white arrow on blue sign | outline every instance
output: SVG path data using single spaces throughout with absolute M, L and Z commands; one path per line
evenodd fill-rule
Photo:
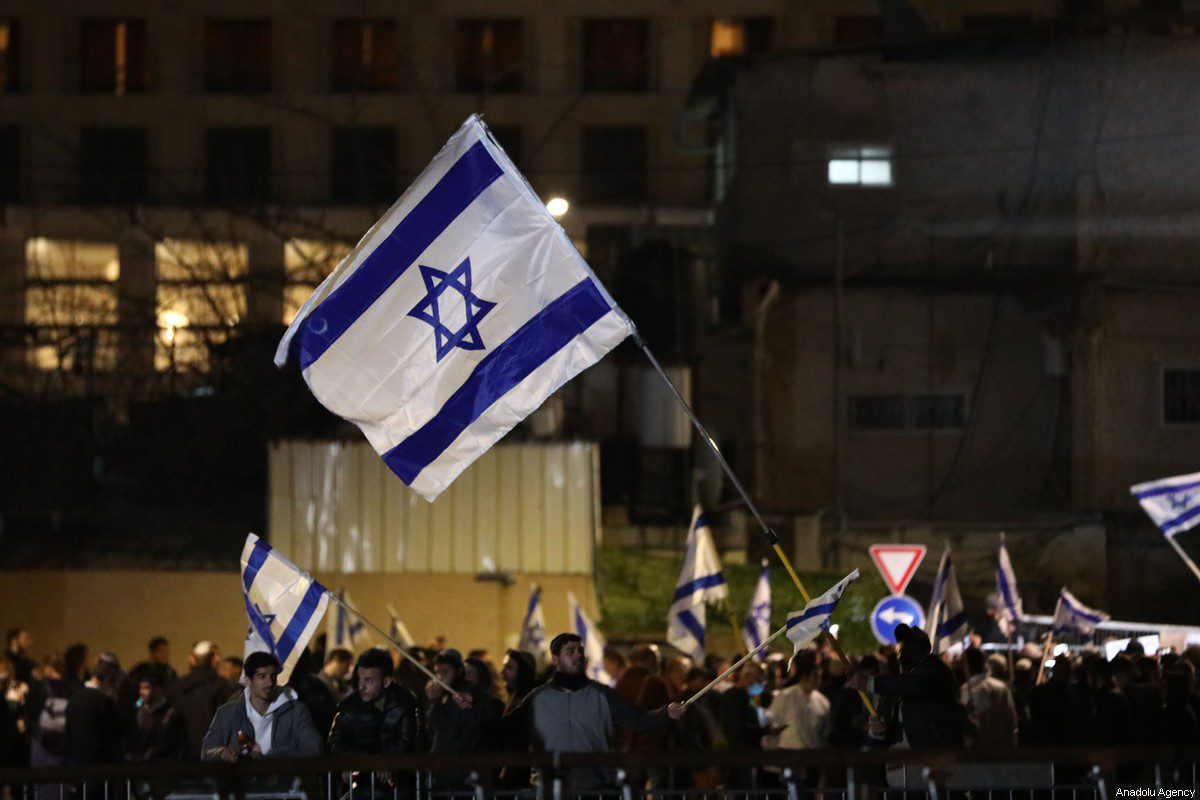
M 874 608 L 871 615 L 871 627 L 873 633 L 881 644 L 888 645 L 895 644 L 894 630 L 901 623 L 914 627 L 923 628 L 925 624 L 924 608 L 912 598 L 905 595 L 891 595 L 882 599 Z

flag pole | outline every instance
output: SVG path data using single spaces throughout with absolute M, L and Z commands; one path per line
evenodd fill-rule
M 721 452 L 718 446 L 659 363 L 636 328 L 632 334 L 636 344 L 642 351 L 684 410 L 696 430 L 738 492 L 759 525 L 769 545 L 771 546 L 806 603 L 810 602 L 811 598 L 787 556 L 780 545 L 778 536 L 765 521 L 757 507 Z M 836 639 L 830 635 L 829 639 L 837 656 L 849 668 L 850 663 Z M 859 690 L 859 695 L 871 716 L 878 716 L 876 709 L 865 692 Z
M 1174 535 L 1164 535 L 1170 545 L 1175 549 L 1178 554 L 1184 561 L 1199 581 L 1200 579 L 1200 567 L 1190 558 L 1179 544 L 1175 540 Z
M 1045 671 L 1045 665 L 1053 644 L 1053 631 L 1051 630 L 1046 633 L 1046 639 L 1041 656 L 1038 673 L 1035 685 L 1041 684 L 1043 680 Z
M 699 699 L 755 655 L 763 650 L 775 639 L 786 632 L 787 628 L 786 624 L 773 633 L 763 642 L 725 670 L 708 684 L 683 703 L 684 709 Z
M 379 636 L 393 645 L 405 659 L 409 661 L 423 673 L 453 696 L 460 694 L 442 680 L 417 659 L 409 653 L 405 647 L 396 641 L 368 618 L 331 592 L 327 591 L 327 597 L 342 608 L 351 613 L 376 632 Z

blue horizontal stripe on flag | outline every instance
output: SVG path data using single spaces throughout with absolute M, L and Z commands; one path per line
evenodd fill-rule
M 1062 600 L 1068 611 L 1073 615 L 1098 624 L 1104 620 L 1103 616 L 1086 610 L 1072 602 L 1067 598 L 1063 596 Z
M 270 547 L 260 539 L 255 542 L 251 554 L 243 573 L 243 583 L 244 591 L 248 593 L 257 574 L 265 562 L 271 551 Z
M 706 631 L 697 618 L 689 609 L 684 609 L 677 613 L 677 618 L 683 626 L 696 640 L 699 644 L 700 648 L 704 648 Z
M 716 587 L 726 583 L 722 572 L 718 572 L 712 574 L 700 577 L 681 585 L 677 588 L 673 597 L 673 602 L 686 598 L 693 594 L 694 592 Z
M 446 402 L 433 418 L 383 456 L 385 464 L 409 485 L 424 468 L 437 459 L 454 440 L 500 398 L 515 387 L 531 373 L 611 310 L 607 301 L 589 277 L 582 281 L 545 307 L 505 341 L 499 344 L 478 363 L 474 371 Z
M 1171 529 L 1200 515 L 1200 506 L 1196 506 L 1173 519 L 1161 523 L 1159 527 L 1165 534 Z
M 837 600 L 809 608 L 799 614 L 789 616 L 786 627 L 790 630 L 807 620 L 822 615 L 831 615 L 836 608 L 837 604 Z
M 1143 499 L 1200 488 L 1200 481 L 1175 485 L 1166 485 L 1157 487 L 1140 492 L 1133 493 L 1140 499 Z
M 285 664 L 296 646 L 298 640 L 309 623 L 322 597 L 327 590 L 317 582 L 312 580 L 295 613 L 287 625 L 277 644 L 275 655 L 281 664 Z
M 966 624 L 966 616 L 965 612 L 960 612 L 939 625 L 935 636 L 939 639 L 947 637 Z
M 458 160 L 347 279 L 309 313 L 297 334 L 301 369 L 305 369 L 318 359 L 415 261 L 474 200 L 503 173 L 482 142 L 477 142 Z

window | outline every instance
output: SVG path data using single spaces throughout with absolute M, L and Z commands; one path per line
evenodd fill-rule
M 319 285 L 350 252 L 351 246 L 338 242 L 293 239 L 285 243 L 285 272 L 286 276 L 283 324 L 290 325 L 304 302 L 309 298 Z
M 26 242 L 26 263 L 25 322 L 34 330 L 34 344 L 29 354 L 31 366 L 38 369 L 87 371 L 111 369 L 117 361 L 118 281 L 120 268 L 116 243 L 35 238 Z
M 1200 424 L 1200 369 L 1188 369 L 1170 368 L 1163 371 L 1163 421 L 1167 424 Z
M 86 128 L 81 131 L 80 156 L 80 197 L 85 202 L 107 202 L 128 203 L 143 200 L 145 196 L 146 178 L 146 132 L 138 128 Z
M 645 199 L 646 193 L 645 177 L 647 152 L 646 130 L 639 127 L 596 127 L 583 130 L 583 184 L 581 188 L 586 200 L 601 203 L 639 202 Z
M 265 92 L 271 90 L 271 33 L 269 21 L 256 19 L 211 20 L 207 23 L 205 37 L 205 89 L 211 92 Z
M 648 23 L 643 19 L 589 19 L 584 21 L 584 65 L 582 83 L 584 91 L 597 92 L 640 92 L 649 88 Z
M 20 161 L 20 142 L 19 129 L 14 126 L 0 127 L 0 203 L 14 203 L 19 201 L 21 196 L 20 189 L 21 176 Z
M 742 55 L 758 55 L 769 51 L 771 42 L 772 20 L 768 18 L 722 18 L 713 20 L 710 29 L 710 56 L 714 58 Z
M 396 196 L 396 145 L 394 129 L 386 127 L 371 128 L 339 127 L 332 131 L 331 194 L 333 200 L 343 202 L 392 201 Z
M 460 92 L 514 92 L 522 90 L 523 32 L 521 21 L 508 19 L 459 20 L 457 24 L 456 45 L 456 89 Z
M 828 162 L 828 182 L 832 185 L 849 185 L 887 187 L 893 184 L 892 174 L 891 149 L 886 147 L 858 147 L 854 148 L 837 148 L 831 152 Z
M 19 21 L 11 18 L 0 18 L 0 92 L 11 92 L 20 89 L 20 26 Z
M 337 92 L 395 91 L 399 84 L 399 57 L 396 24 L 389 20 L 338 20 L 333 23 L 333 60 L 331 81 L 332 89 Z
M 1001 33 L 1017 31 L 1029 28 L 1031 24 L 1031 18 L 1025 15 L 1007 14 L 966 14 L 963 19 L 964 32 L 973 33 Z
M 835 18 L 834 39 L 835 44 L 847 46 L 864 46 L 879 43 L 885 39 L 885 28 L 882 17 L 878 15 L 842 15 Z
M 244 282 L 248 262 L 247 247 L 233 243 L 167 239 L 156 244 L 157 289 L 156 298 L 157 327 L 155 363 L 158 370 L 192 369 L 205 372 L 210 364 L 210 347 L 224 342 L 246 312 L 246 290 Z
M 145 23 L 141 20 L 104 20 L 90 19 L 83 22 L 81 32 L 80 78 L 82 91 L 112 93 L 118 95 L 143 91 L 147 88 L 147 77 Z
M 966 395 L 957 393 L 936 393 L 932 394 L 869 394 L 851 395 L 847 397 L 847 425 L 850 430 L 867 431 L 952 431 L 964 429 L 967 418 Z
M 207 156 L 208 198 L 213 202 L 250 203 L 263 201 L 268 198 L 270 186 L 270 133 L 267 128 L 214 128 L 209 130 L 207 136 Z

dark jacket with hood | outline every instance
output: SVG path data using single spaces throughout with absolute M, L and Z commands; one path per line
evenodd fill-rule
M 364 701 L 357 690 L 339 704 L 328 737 L 329 752 L 335 754 L 353 753 L 370 754 L 414 752 L 419 740 L 419 728 L 416 698 L 411 691 L 393 682 L 383 692 L 381 704 Z

